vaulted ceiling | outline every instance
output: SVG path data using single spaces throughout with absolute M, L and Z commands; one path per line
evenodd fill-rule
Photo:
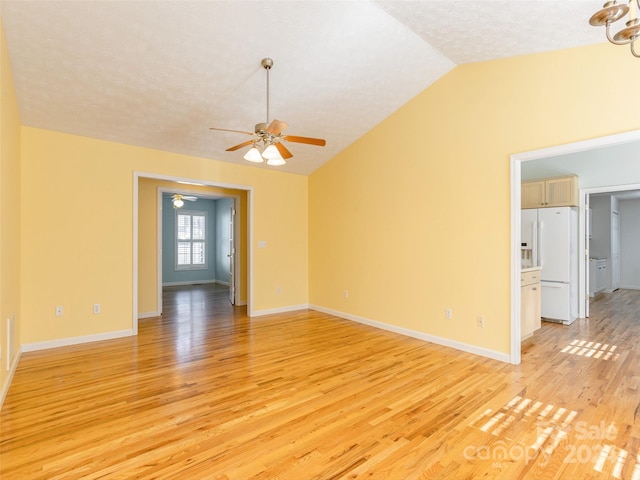
M 287 143 L 294 156 L 284 167 L 269 167 L 302 174 L 311 173 L 453 68 L 462 64 L 604 42 L 604 31 L 588 25 L 588 19 L 601 5 L 601 0 L 525 1 L 255 1 L 13 1 L 1 0 L 0 7 L 23 125 L 242 164 L 245 149 L 226 153 L 227 148 L 252 138 L 240 133 L 211 131 L 212 126 L 252 132 L 255 124 L 266 120 L 266 73 L 259 62 L 270 56 L 275 62 L 270 74 L 270 116 L 289 123 L 286 134 L 326 138 L 326 147 Z

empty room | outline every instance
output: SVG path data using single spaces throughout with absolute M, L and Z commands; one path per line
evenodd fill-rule
M 551 2 L 346 0 L 338 1 L 34 1 L 0 0 L 0 477 L 4 479 L 473 479 L 640 479 L 640 341 L 640 57 L 640 0 Z

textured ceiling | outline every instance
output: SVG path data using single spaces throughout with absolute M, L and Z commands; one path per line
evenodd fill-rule
M 458 64 L 604 42 L 604 31 L 588 26 L 588 18 L 601 6 L 602 0 L 414 1 L 16 1 L 1 0 L 0 5 L 22 121 L 24 125 L 248 165 L 242 157 L 246 149 L 228 153 L 224 149 L 252 138 L 238 133 L 210 131 L 211 126 L 247 131 L 266 119 L 266 73 L 259 63 L 263 57 L 272 57 L 270 116 L 289 123 L 287 134 L 326 138 L 327 147 L 288 143 L 294 156 L 284 167 L 269 167 L 302 174 L 311 173 Z

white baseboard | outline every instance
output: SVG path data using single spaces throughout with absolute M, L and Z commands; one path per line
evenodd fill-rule
M 188 285 L 207 284 L 211 284 L 218 283 L 218 281 L 214 279 L 209 279 L 211 280 L 193 280 L 189 281 L 169 282 L 163 282 L 162 285 L 163 287 L 168 286 L 181 286 Z
M 157 317 L 161 316 L 161 313 L 157 312 L 143 312 L 138 314 L 138 320 L 144 319 Z
M 125 337 L 134 335 L 132 329 L 118 331 L 108 332 L 97 334 L 46 341 L 27 344 L 23 344 L 21 350 L 23 352 L 28 352 L 60 347 L 80 344 L 98 341 L 107 340 Z
M 220 280 L 212 279 L 214 280 L 194 280 L 190 281 L 168 282 L 163 282 L 161 286 L 184 286 L 188 285 L 209 284 L 217 284 L 225 286 L 229 286 L 229 282 Z
M 8 372 L 8 375 L 0 389 L 0 412 L 2 407 L 10 386 L 12 382 L 14 374 L 20 359 L 21 355 L 21 351 L 19 349 L 15 356 L 11 366 Z
M 640 286 L 634 285 L 622 285 L 618 288 L 623 289 L 636 290 L 640 290 Z
M 306 304 L 302 305 L 290 306 L 270 309 L 259 310 L 251 312 L 250 317 L 254 317 L 268 315 L 272 314 L 285 313 L 294 311 L 307 309 L 311 307 Z
M 310 304 L 308 308 L 349 320 L 407 336 L 447 347 L 500 361 L 507 363 L 511 363 L 511 356 L 507 354 L 444 338 L 431 335 L 425 333 L 356 316 Z

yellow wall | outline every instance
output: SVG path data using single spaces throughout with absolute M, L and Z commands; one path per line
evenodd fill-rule
M 156 312 L 158 303 L 157 278 L 157 271 L 158 207 L 157 203 L 159 187 L 170 188 L 180 192 L 184 191 L 229 197 L 238 197 L 236 206 L 239 222 L 240 237 L 236 238 L 239 264 L 237 274 L 240 281 L 240 294 L 235 303 L 241 305 L 247 304 L 248 296 L 248 243 L 248 227 L 247 190 L 242 190 L 214 187 L 210 186 L 204 187 L 182 184 L 149 178 L 140 178 L 138 196 L 139 196 L 138 235 L 139 244 L 138 255 L 138 313 L 144 315 L 148 312 Z
M 157 205 L 157 187 L 156 182 L 150 179 L 140 179 L 138 183 L 138 311 L 138 315 L 149 316 L 145 314 L 157 311 L 158 300 L 157 283 L 157 240 L 158 236 Z
M 31 128 L 22 126 L 22 133 L 22 315 L 21 342 L 27 344 L 125 330 L 132 328 L 133 306 L 133 171 L 251 187 L 253 192 L 253 241 L 267 240 L 268 248 L 254 249 L 253 304 L 254 312 L 308 303 L 308 177 L 170 153 Z M 101 303 L 102 314 L 92 315 L 93 303 Z M 64 306 L 64 316 L 55 317 L 55 305 Z M 155 240 L 149 248 L 155 249 Z
M 20 325 L 22 320 L 20 306 L 20 267 L 19 263 L 20 241 L 20 213 L 21 209 L 20 194 L 20 118 L 12 78 L 8 52 L 6 46 L 4 33 L 0 20 L 0 293 L 0 347 L 2 351 L 0 358 L 0 392 L 4 391 L 9 374 L 7 367 L 7 319 L 11 317 L 14 321 L 14 359 L 20 345 L 19 340 Z M 0 394 L 0 404 L 2 399 Z
M 607 45 L 459 66 L 309 177 L 152 150 L 26 127 L 17 132 L 19 120 L 3 42 L 2 105 L 2 176 L 0 237 L 2 297 L 1 319 L 16 311 L 22 345 L 130 329 L 133 315 L 133 171 L 251 187 L 253 199 L 253 308 L 257 312 L 309 303 L 349 314 L 505 353 L 509 344 L 509 154 L 640 128 L 639 98 L 629 86 L 638 85 L 639 66 L 626 49 Z M 486 317 L 486 329 L 474 327 L 477 314 Z M 444 320 L 444 308 L 453 308 L 453 320 Z M 65 307 L 63 317 L 53 315 L 56 304 Z M 102 314 L 92 315 L 92 304 L 101 303 Z M 8 288 L 6 278 L 21 279 Z M 258 241 L 265 241 L 268 248 L 257 248 Z M 610 92 L 622 92 L 611 102 Z M 155 275 L 145 267 L 143 275 Z
M 459 66 L 310 176 L 310 303 L 328 309 L 503 353 L 509 353 L 510 308 L 510 154 L 612 134 L 640 128 L 640 94 L 640 63 L 625 48 L 605 44 L 588 47 Z M 485 329 L 476 328 L 477 315 L 485 316 Z M 453 319 L 445 320 L 445 308 L 452 308 Z

